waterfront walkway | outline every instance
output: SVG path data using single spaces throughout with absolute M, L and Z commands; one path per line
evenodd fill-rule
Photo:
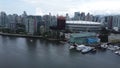
M 27 37 L 27 38 L 43 38 L 51 41 L 62 41 L 62 40 L 59 39 L 54 39 L 54 38 L 46 38 L 42 36 L 35 36 L 36 35 L 10 34 L 10 33 L 2 33 L 2 32 L 0 32 L 0 35 L 3 35 L 3 36 L 13 36 L 13 37 Z M 63 41 L 65 41 L 63 40 Z
M 20 37 L 25 37 L 38 38 L 43 38 L 43 36 L 39 36 L 27 35 L 20 34 L 16 34 L 4 33 L 0 32 L 0 35 L 7 36 L 13 36 L 17 37 L 15 36 Z

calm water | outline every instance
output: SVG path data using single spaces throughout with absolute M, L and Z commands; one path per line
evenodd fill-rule
M 25 38 L 15 37 L 0 36 L 0 68 L 120 68 L 120 56 L 116 55 L 111 51 L 98 51 L 98 52 L 94 54 L 90 53 L 88 54 L 84 54 L 84 55 L 78 52 L 73 51 L 69 51 L 68 46 L 68 44 L 62 44 L 54 42 L 52 42 L 40 39 Z M 31 43 L 30 39 L 34 40 Z

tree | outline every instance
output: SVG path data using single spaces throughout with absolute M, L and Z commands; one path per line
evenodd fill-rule
M 101 42 L 108 42 L 108 38 L 109 32 L 106 28 L 103 27 L 100 32 L 100 36 L 99 37 L 101 40 Z

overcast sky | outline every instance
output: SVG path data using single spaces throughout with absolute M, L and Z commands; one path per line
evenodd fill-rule
M 85 13 L 89 12 L 93 14 L 120 14 L 120 0 L 0 0 L 0 11 L 4 11 L 9 14 L 17 13 L 18 14 L 22 14 L 23 11 L 25 11 L 30 15 L 38 15 L 49 14 L 50 11 L 52 15 L 58 15 L 56 14 L 62 15 L 66 15 L 64 14 L 69 13 L 69 15 L 73 15 L 75 11 L 76 12 L 87 12 Z

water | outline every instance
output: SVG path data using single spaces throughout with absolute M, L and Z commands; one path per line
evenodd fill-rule
M 68 46 L 68 44 L 63 44 L 55 42 L 47 41 L 42 39 L 24 38 L 16 37 L 0 36 L 0 68 L 120 68 L 120 56 L 116 55 L 112 52 L 108 50 L 106 51 L 99 51 L 96 53 L 82 54 L 78 52 L 74 51 L 69 51 Z

